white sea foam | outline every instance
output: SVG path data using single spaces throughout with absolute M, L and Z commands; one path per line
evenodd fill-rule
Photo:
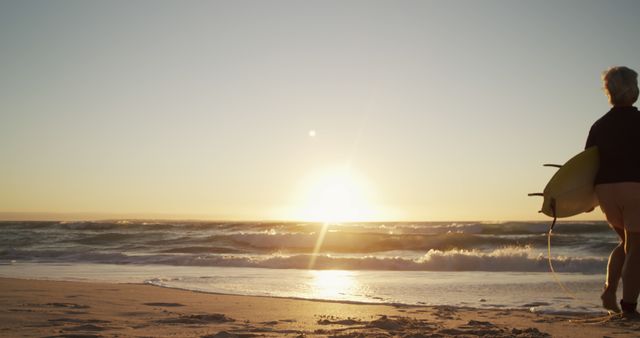
M 353 257 L 339 257 L 328 255 L 320 255 L 315 257 L 313 267 L 317 269 L 374 270 L 402 270 L 425 271 L 512 271 L 543 272 L 549 269 L 547 258 L 541 255 L 535 255 L 531 248 L 504 248 L 488 252 L 483 252 L 472 250 L 451 250 L 447 251 L 431 250 L 422 257 L 417 259 L 410 259 L 402 257 L 379 257 L 375 256 Z M 203 260 L 214 265 L 277 268 L 307 268 L 311 259 L 311 255 L 303 255 L 283 256 L 275 255 L 267 258 L 231 257 L 219 257 Z M 600 273 L 606 264 L 605 258 L 585 258 L 557 257 L 552 260 L 557 271 L 567 272 Z

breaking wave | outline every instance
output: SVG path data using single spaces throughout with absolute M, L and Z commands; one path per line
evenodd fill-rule
M 502 248 L 487 252 L 472 250 L 430 250 L 425 254 L 417 258 L 378 256 L 369 255 L 358 257 L 302 254 L 298 255 L 261 255 L 257 256 L 241 255 L 130 255 L 121 253 L 85 252 L 62 253 L 53 251 L 33 251 L 27 252 L 19 250 L 0 252 L 0 258 L 11 260 L 26 259 L 44 262 L 84 262 L 118 264 L 155 264 L 189 266 L 246 267 L 280 269 L 308 269 L 379 270 L 417 271 L 503 271 L 526 272 L 544 272 L 549 270 L 547 257 L 534 252 L 531 248 Z M 606 267 L 606 259 L 595 257 L 569 257 L 560 256 L 552 258 L 554 266 L 558 272 L 600 273 Z

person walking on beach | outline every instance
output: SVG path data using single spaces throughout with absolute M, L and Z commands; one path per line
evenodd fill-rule
M 624 315 L 636 317 L 640 316 L 636 309 L 638 296 L 640 292 L 640 112 L 632 105 L 637 101 L 639 92 L 637 80 L 638 74 L 632 69 L 625 67 L 612 67 L 603 73 L 602 79 L 605 91 L 612 108 L 592 125 L 587 138 L 586 148 L 597 146 L 600 154 L 599 169 L 595 179 L 595 191 L 601 207 L 610 226 L 620 236 L 620 244 L 611 252 L 608 263 L 605 287 L 601 296 L 603 308 L 619 313 L 621 308 Z M 616 292 L 621 277 L 623 284 L 623 295 L 618 308 Z

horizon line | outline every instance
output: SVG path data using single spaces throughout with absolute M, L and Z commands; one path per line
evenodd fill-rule
M 262 218 L 217 217 L 212 215 L 184 214 L 140 213 L 118 213 L 96 212 L 0 212 L 0 222 L 17 221 L 40 221 L 44 222 L 49 221 L 124 221 L 158 221 L 211 222 L 251 222 L 322 223 L 337 224 L 360 223 L 379 223 L 390 222 L 401 223 L 446 222 L 543 222 L 543 219 L 436 219 L 432 220 L 418 219 L 407 219 L 353 220 L 334 222 L 325 222 L 316 220 Z M 579 219 L 580 222 L 607 222 L 603 219 Z M 559 219 L 558 221 L 568 221 L 568 219 Z

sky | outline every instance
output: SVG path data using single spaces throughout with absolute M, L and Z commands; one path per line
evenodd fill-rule
M 68 1 L 0 1 L 0 218 L 183 218 L 229 220 L 288 220 L 467 221 L 544 220 L 545 216 L 538 213 L 542 200 L 526 194 L 541 191 L 555 169 L 541 167 L 543 163 L 562 163 L 583 149 L 590 125 L 609 109 L 600 80 L 601 72 L 614 64 L 639 69 L 640 2 L 632 1 Z M 574 219 L 604 219 L 598 211 Z

